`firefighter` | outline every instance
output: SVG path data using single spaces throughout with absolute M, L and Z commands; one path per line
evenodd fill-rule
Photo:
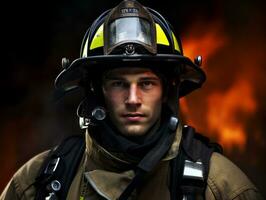
M 201 87 L 206 78 L 204 71 L 200 67 L 202 57 L 197 57 L 194 62 L 183 55 L 181 41 L 175 34 L 172 27 L 167 20 L 156 11 L 150 8 L 142 6 L 139 2 L 132 0 L 123 0 L 120 4 L 104 13 L 95 20 L 86 33 L 81 48 L 80 57 L 72 62 L 66 59 L 62 60 L 63 70 L 57 77 L 55 81 L 56 93 L 65 94 L 78 89 L 82 89 L 85 95 L 77 109 L 80 125 L 85 133 L 71 137 L 63 141 L 58 147 L 35 156 L 17 171 L 1 195 L 1 199 L 64 199 L 97 200 L 101 199 L 120 200 L 133 199 L 142 200 L 151 199 L 155 200 L 163 199 L 167 200 L 184 199 L 263 199 L 257 189 L 243 172 L 223 155 L 220 146 L 210 143 L 207 138 L 195 132 L 195 129 L 189 126 L 183 126 L 178 114 L 180 98 Z

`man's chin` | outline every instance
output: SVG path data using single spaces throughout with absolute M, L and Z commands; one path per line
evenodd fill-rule
M 124 128 L 125 129 L 120 130 L 121 134 L 125 136 L 132 137 L 136 137 L 145 135 L 147 132 L 147 128 L 137 125 L 133 125 L 129 126 Z

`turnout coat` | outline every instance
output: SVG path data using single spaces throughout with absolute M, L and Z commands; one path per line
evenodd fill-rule
M 127 158 L 122 155 L 109 152 L 92 140 L 88 133 L 86 133 L 86 148 L 82 159 L 80 163 L 76 174 L 72 182 L 67 195 L 67 200 L 72 200 L 76 199 L 85 200 L 116 200 L 130 182 L 134 176 L 134 171 L 129 168 L 129 162 Z M 205 193 L 205 199 L 210 200 L 259 200 L 263 198 L 255 186 L 239 168 L 224 156 L 218 153 L 213 153 L 210 160 L 209 171 Z M 147 175 L 142 185 L 135 190 L 129 198 L 133 200 L 145 200 L 149 199 L 156 200 L 170 200 L 170 195 L 168 187 L 170 178 L 170 170 L 169 163 L 178 153 L 182 132 L 182 127 L 179 126 L 176 133 L 175 140 L 167 154 L 155 168 L 152 172 Z M 35 196 L 35 187 L 33 186 L 35 179 L 42 164 L 48 155 L 49 151 L 46 151 L 35 156 L 22 166 L 14 175 L 0 196 L 0 200 L 33 200 Z

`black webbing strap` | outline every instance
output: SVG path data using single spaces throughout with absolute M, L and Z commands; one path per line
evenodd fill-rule
M 161 139 L 144 157 L 138 164 L 136 168 L 136 174 L 135 176 L 130 183 L 122 193 L 118 199 L 119 200 L 127 200 L 131 194 L 134 190 L 135 189 L 141 185 L 147 173 L 154 169 L 154 168 L 160 161 L 167 152 L 169 149 L 174 140 L 175 135 L 175 131 L 178 123 L 178 120 L 174 120 L 177 118 L 171 117 L 168 122 L 166 127 L 163 130 L 163 134 L 162 132 L 163 137 Z
M 40 200 L 44 199 L 53 191 L 56 195 L 57 199 L 66 199 L 67 194 L 70 186 L 75 175 L 81 159 L 84 153 L 85 147 L 85 142 L 84 135 L 75 135 L 67 138 L 55 149 L 51 150 L 47 158 L 40 169 L 39 174 L 36 179 L 36 185 L 35 183 L 36 190 L 36 194 L 35 199 Z M 58 181 L 60 185 L 59 190 L 55 191 L 51 190 L 51 183 L 54 181 Z
M 184 166 L 184 155 L 183 151 L 179 151 L 178 156 L 170 162 L 171 172 L 170 171 L 171 176 L 170 181 L 170 194 L 171 200 L 178 200 L 182 199 L 183 195 L 181 191 L 179 186 L 181 185 L 182 178 L 183 174 L 180 172 L 183 172 Z
M 169 147 L 172 142 L 175 135 L 172 133 L 170 133 L 170 137 L 166 137 L 157 145 L 148 153 L 138 165 L 135 176 L 133 179 L 123 192 L 118 199 L 119 200 L 127 200 L 132 192 L 133 192 L 133 190 L 140 186 L 143 180 L 147 173 L 151 171 L 158 163 L 165 154 L 169 149 Z M 164 130 L 167 131 L 169 130 Z
M 209 170 L 209 163 L 211 156 L 214 151 L 217 152 L 222 153 L 222 149 L 221 146 L 215 143 L 211 143 L 208 138 L 199 134 L 195 132 L 195 129 L 189 126 L 183 127 L 182 138 L 180 144 L 179 152 L 177 157 L 171 161 L 171 175 L 170 188 L 171 200 L 179 200 L 183 199 L 184 194 L 187 200 L 198 199 L 205 199 L 205 190 L 207 185 L 207 181 Z M 188 164 L 196 165 L 202 166 L 203 178 L 202 180 L 197 178 L 189 177 L 184 177 L 184 169 L 187 163 Z M 197 164 L 198 161 L 203 164 Z

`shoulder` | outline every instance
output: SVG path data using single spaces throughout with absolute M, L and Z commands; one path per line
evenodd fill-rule
M 47 157 L 50 150 L 47 150 L 33 157 L 28 161 L 15 173 L 13 178 L 17 180 L 20 183 L 25 183 L 25 181 L 27 185 L 33 183 L 36 177 L 43 162 Z
M 251 199 L 263 199 L 258 195 L 260 195 L 257 189 L 242 170 L 239 168 L 232 162 L 224 156 L 218 153 L 213 153 L 211 157 L 209 174 L 207 182 L 208 187 L 207 191 L 209 191 L 217 199 L 237 199 L 244 195 L 246 198 L 251 195 Z
M 40 168 L 43 162 L 47 157 L 49 152 L 49 150 L 36 155 L 28 161 L 15 173 L 3 192 L 1 196 L 2 197 L 15 196 L 20 197 L 23 193 L 23 191 L 27 189 L 27 192 L 24 194 L 28 197 L 31 196 L 33 197 L 35 192 L 33 187 L 31 188 L 32 184 L 34 184 L 36 176 L 37 176 Z

